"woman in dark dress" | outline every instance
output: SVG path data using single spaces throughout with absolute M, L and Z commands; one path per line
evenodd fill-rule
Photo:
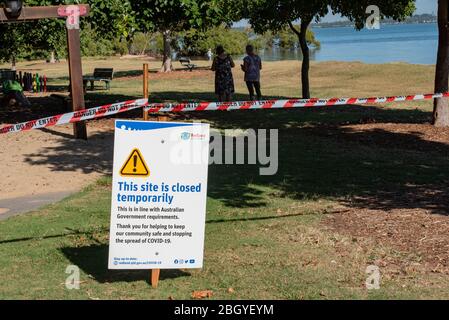
M 232 96 L 235 91 L 232 70 L 235 66 L 235 64 L 232 58 L 229 54 L 226 54 L 224 48 L 220 44 L 216 50 L 217 55 L 214 60 L 212 67 L 212 71 L 215 71 L 215 92 L 217 95 L 220 102 L 224 101 L 228 102 L 232 100 Z

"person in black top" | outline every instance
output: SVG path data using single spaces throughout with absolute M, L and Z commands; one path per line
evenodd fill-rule
M 233 77 L 232 70 L 235 66 L 235 64 L 231 56 L 225 52 L 224 48 L 221 45 L 216 48 L 216 56 L 214 59 L 212 66 L 212 71 L 215 71 L 215 92 L 217 95 L 220 102 L 226 101 L 227 102 L 231 101 L 234 93 L 235 93 L 234 81 Z

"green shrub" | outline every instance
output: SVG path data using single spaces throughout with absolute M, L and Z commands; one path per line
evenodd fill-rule
M 124 39 L 120 39 L 118 38 L 114 40 L 114 52 L 121 55 L 121 56 L 125 55 L 129 53 L 128 42 Z
M 134 35 L 132 40 L 130 53 L 135 54 L 144 54 L 148 48 L 150 44 L 151 40 L 151 35 L 145 33 L 139 32 Z
M 162 53 L 163 49 L 163 36 L 159 33 L 145 33 L 139 32 L 133 35 L 131 40 L 130 53 L 135 54 L 139 54 L 137 55 L 144 54 L 157 55 Z
M 91 28 L 91 27 L 88 23 L 85 28 L 81 30 L 81 52 L 83 56 L 109 56 L 114 54 L 114 46 L 113 41 L 104 38 L 97 34 L 97 32 Z
M 180 35 L 182 44 L 180 52 L 182 55 L 195 56 L 203 56 L 207 53 L 209 49 L 215 50 L 218 45 L 223 45 L 227 53 L 233 55 L 244 54 L 246 45 L 249 41 L 248 34 L 242 31 L 227 28 L 222 26 L 223 27 L 214 28 L 204 32 L 200 32 L 193 30 L 184 33 Z

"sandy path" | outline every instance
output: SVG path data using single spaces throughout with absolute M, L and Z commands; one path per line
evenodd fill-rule
M 109 174 L 112 167 L 113 137 L 112 122 L 107 120 L 103 122 L 92 122 L 88 124 L 89 141 L 76 140 L 72 139 L 72 125 L 53 127 L 48 129 L 3 135 L 0 135 L 0 200 L 60 192 L 77 192 L 103 175 Z

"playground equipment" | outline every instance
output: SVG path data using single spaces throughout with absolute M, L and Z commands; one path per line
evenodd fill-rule
M 24 91 L 28 92 L 39 93 L 43 93 L 47 92 L 47 78 L 45 75 L 41 76 L 38 74 L 26 73 L 28 72 L 22 73 L 20 70 L 17 76 L 17 80 L 21 85 Z
M 6 0 L 2 2 L 6 3 L 5 4 L 5 12 L 8 17 L 12 18 L 16 18 L 20 16 L 22 9 L 22 1 L 20 0 Z
M 18 82 L 14 80 L 7 80 L 3 82 L 2 89 L 4 96 L 1 102 L 2 105 L 6 105 L 10 103 L 11 100 L 13 100 L 17 103 L 23 106 L 29 107 L 30 103 L 23 93 L 23 89 L 19 82 Z
M 48 6 L 22 7 L 22 2 L 19 0 L 9 0 L 1 1 L 5 4 L 5 8 L 0 8 L 0 23 L 12 23 L 23 22 L 31 20 L 36 20 L 56 18 L 66 18 L 69 68 L 70 78 L 70 86 L 72 107 L 73 111 L 76 111 L 85 109 L 81 57 L 79 23 L 80 17 L 88 15 L 90 9 L 89 5 L 72 5 Z M 78 122 L 73 124 L 74 130 L 74 136 L 78 139 L 87 139 L 87 132 L 85 122 Z M 36 84 L 36 90 L 41 88 L 40 83 L 40 79 L 35 78 Z M 45 80 L 42 87 L 46 88 Z

